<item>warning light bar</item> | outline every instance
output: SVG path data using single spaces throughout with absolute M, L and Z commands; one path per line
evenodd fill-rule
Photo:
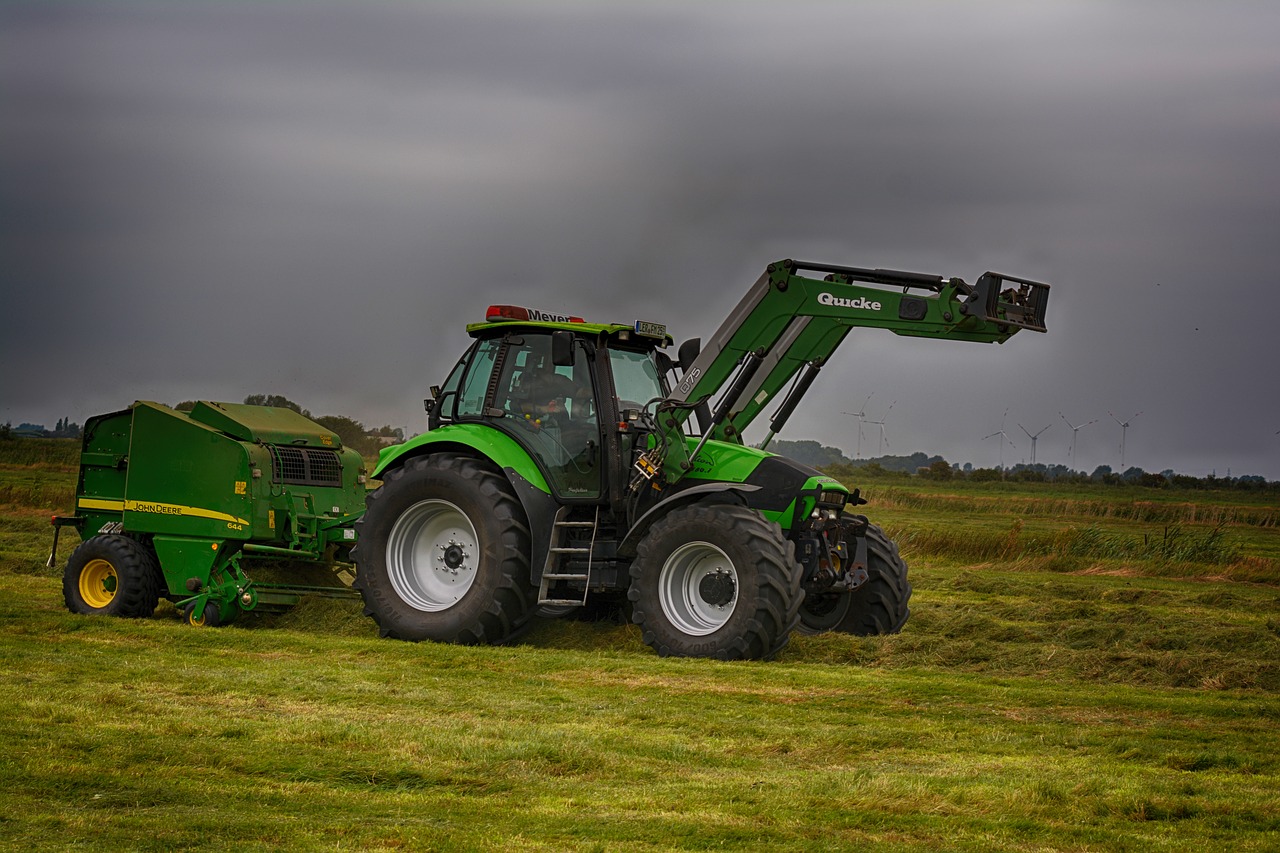
M 553 322 L 584 323 L 584 319 L 577 316 L 558 314 L 519 306 L 507 305 L 492 305 L 486 310 L 486 322 L 511 321 Z

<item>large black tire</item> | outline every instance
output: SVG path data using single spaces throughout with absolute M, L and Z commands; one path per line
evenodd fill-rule
M 628 597 L 632 604 L 632 620 L 642 627 L 642 640 L 663 656 L 706 657 L 727 660 L 768 658 L 784 648 L 797 621 L 801 599 L 802 568 L 794 557 L 794 544 L 785 539 L 780 528 L 745 506 L 697 504 L 675 510 L 654 524 L 640 544 L 630 571 L 631 581 Z
M 357 566 L 355 585 L 365 600 L 365 614 L 374 617 L 383 636 L 412 641 L 427 640 L 465 644 L 499 644 L 517 637 L 533 615 L 535 596 L 530 584 L 530 540 L 527 519 L 509 483 L 497 468 L 485 460 L 445 453 L 407 460 L 405 465 L 384 475 L 382 486 L 368 494 L 366 512 L 358 523 L 359 539 L 351 554 Z
M 800 611 L 800 632 L 810 634 L 832 631 L 862 636 L 899 633 L 910 615 L 908 603 L 913 590 L 907 576 L 907 566 L 901 557 L 896 544 L 877 525 L 869 525 L 866 533 L 868 557 L 868 580 L 852 592 L 810 598 Z
M 63 586 L 65 604 L 72 613 L 109 615 L 128 618 L 148 617 L 154 613 L 159 599 L 160 573 L 151 552 L 143 543 L 123 535 L 97 535 L 81 543 L 72 554 L 64 571 Z

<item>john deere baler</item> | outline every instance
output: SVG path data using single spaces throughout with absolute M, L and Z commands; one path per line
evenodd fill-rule
M 134 617 L 151 615 L 162 596 L 177 602 L 193 625 L 225 622 L 262 604 L 293 604 L 302 593 L 350 595 L 345 585 L 256 584 L 246 572 L 251 559 L 315 562 L 344 557 L 357 538 L 353 522 L 364 510 L 366 473 L 359 453 L 343 447 L 338 435 L 290 409 L 200 401 L 188 414 L 145 400 L 121 411 L 90 418 L 85 426 L 74 516 L 54 518 L 55 527 L 73 526 L 83 540 L 69 559 L 64 575 L 64 598 L 71 611 Z

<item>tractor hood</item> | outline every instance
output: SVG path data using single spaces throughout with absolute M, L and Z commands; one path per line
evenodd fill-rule
M 723 441 L 709 440 L 704 444 L 682 484 L 695 485 L 709 481 L 738 483 L 759 487 L 749 492 L 748 503 L 759 510 L 778 512 L 787 509 L 799 494 L 819 488 L 829 491 L 849 492 L 846 487 L 833 478 L 791 459 L 756 448 Z M 696 445 L 697 438 L 687 437 L 690 453 Z

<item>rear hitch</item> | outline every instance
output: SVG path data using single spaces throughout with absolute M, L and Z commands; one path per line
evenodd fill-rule
M 46 564 L 46 568 L 54 568 L 56 559 L 57 549 L 60 530 L 64 526 L 72 526 L 79 527 L 83 525 L 85 520 L 83 516 L 59 516 L 55 515 L 51 517 L 51 524 L 54 528 L 54 536 L 50 554 Z

